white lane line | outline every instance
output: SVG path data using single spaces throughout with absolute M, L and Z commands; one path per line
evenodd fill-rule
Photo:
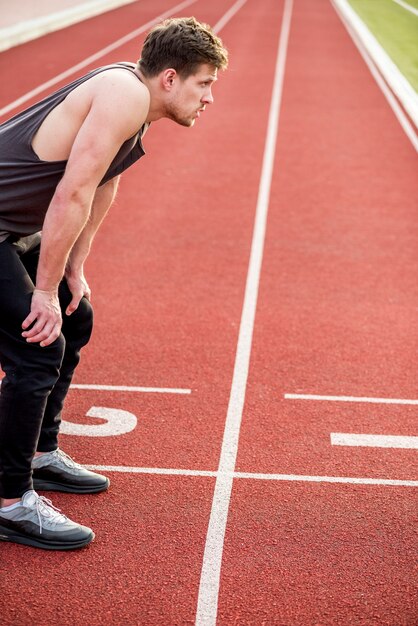
M 296 394 L 288 393 L 283 395 L 285 399 L 302 400 L 322 401 L 345 402 L 370 403 L 382 404 L 413 405 L 418 405 L 418 400 L 412 399 L 399 399 L 371 397 L 334 396 L 307 394 Z
M 416 151 L 418 151 L 418 136 L 415 129 L 418 125 L 418 95 L 377 41 L 346 0 L 330 0 L 375 80 Z M 400 100 L 415 126 L 411 124 L 395 97 L 394 92 Z
M 224 27 L 230 20 L 242 7 L 248 0 L 238 0 L 235 3 L 213 27 L 214 32 L 217 33 L 221 31 Z
M 233 472 L 227 474 L 229 478 L 239 479 L 260 480 L 286 482 L 303 482 L 368 485 L 418 487 L 418 481 L 376 478 L 306 475 L 253 473 L 249 472 Z M 221 473 L 216 471 L 193 470 L 166 468 L 154 468 L 102 465 L 83 465 L 88 469 L 95 471 L 122 473 L 146 474 L 201 477 L 218 477 Z
M 274 82 L 266 138 L 249 265 L 231 390 L 219 464 L 205 546 L 199 590 L 195 626 L 214 626 L 216 622 L 222 557 L 225 533 L 232 487 L 247 380 L 263 252 L 270 191 L 274 160 L 286 56 L 293 0 L 286 0 L 284 10 L 278 49 Z
M 418 481 L 414 481 L 390 479 L 345 477 L 327 476 L 303 475 L 270 474 L 254 473 L 242 473 L 238 472 L 234 474 L 235 478 L 240 478 L 262 480 L 301 482 L 330 483 L 345 484 L 375 485 L 394 486 L 418 487 Z
M 92 55 L 46 82 L 33 89 L 0 110 L 0 116 L 3 116 L 27 101 L 65 79 L 116 49 L 143 33 L 161 20 L 184 9 L 198 0 L 185 0 L 136 29 L 130 33 Z
M 154 468 L 121 466 L 99 465 L 84 465 L 85 468 L 95 471 L 104 471 L 125 473 L 144 474 L 171 475 L 213 477 L 217 477 L 217 471 L 195 470 L 164 468 Z
M 143 387 L 129 386 L 117 386 L 105 385 L 83 384 L 73 384 L 69 387 L 72 389 L 87 390 L 110 391 L 132 392 L 147 393 L 160 393 L 183 394 L 191 394 L 192 389 L 170 388 Z
M 372 447 L 387 448 L 410 449 L 414 449 L 418 450 L 418 436 L 404 436 L 382 435 L 361 434 L 343 433 L 331 433 L 331 444 L 334 445 L 345 446 Z
M 409 11 L 415 15 L 418 16 L 418 9 L 417 9 L 403 1 L 404 0 L 392 0 L 400 6 Z

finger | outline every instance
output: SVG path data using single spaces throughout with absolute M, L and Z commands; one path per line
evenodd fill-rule
M 22 332 L 22 336 L 26 338 L 34 337 L 36 335 L 42 331 L 46 324 L 47 320 L 45 320 L 41 318 L 37 318 L 37 320 L 30 330 Z
M 45 340 L 40 342 L 40 347 L 45 347 L 49 345 L 55 341 L 59 336 L 61 331 L 61 324 L 56 324 L 48 338 L 48 339 Z
M 37 334 L 29 337 L 26 337 L 26 341 L 29 343 L 39 343 L 42 341 L 46 340 L 49 336 L 52 329 L 51 327 L 47 332 L 43 330 Z
M 37 313 L 35 312 L 31 312 L 25 319 L 22 324 L 22 328 L 25 329 L 29 327 L 37 318 Z
M 46 321 L 42 327 L 37 329 L 39 331 L 34 334 L 28 335 L 26 339 L 28 343 L 37 343 L 49 339 L 50 335 L 53 333 L 57 323 L 54 319 L 50 321 Z M 33 330 L 36 330 L 36 324 L 35 327 Z
M 66 310 L 66 315 L 71 315 L 78 307 L 81 300 L 82 295 L 73 295 L 72 299 Z
M 44 346 L 48 346 L 57 338 L 61 331 L 61 323 L 52 322 L 45 325 L 45 327 L 36 335 L 27 338 L 26 341 L 29 343 L 40 343 L 42 347 Z

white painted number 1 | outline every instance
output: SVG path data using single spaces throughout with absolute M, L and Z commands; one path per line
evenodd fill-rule
M 125 434 L 135 429 L 137 423 L 137 419 L 135 415 L 127 411 L 116 409 L 101 407 L 92 407 L 86 414 L 88 417 L 99 418 L 107 421 L 105 423 L 90 425 L 73 423 L 63 420 L 60 427 L 60 433 L 68 435 L 74 435 L 96 437 L 105 437 Z

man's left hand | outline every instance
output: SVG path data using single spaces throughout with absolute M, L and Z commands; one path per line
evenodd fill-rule
M 67 284 L 72 295 L 72 299 L 65 311 L 66 315 L 71 315 L 77 308 L 83 296 L 85 296 L 90 302 L 91 295 L 91 291 L 82 270 L 76 273 L 68 271 L 66 271 L 65 276 Z

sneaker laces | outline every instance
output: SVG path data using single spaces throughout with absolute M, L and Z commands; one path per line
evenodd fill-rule
M 42 524 L 42 519 L 47 518 L 56 523 L 64 522 L 68 519 L 63 513 L 62 515 L 61 510 L 54 506 L 51 501 L 43 496 L 40 496 L 36 494 L 37 496 L 35 503 L 36 513 L 37 513 L 40 529 L 40 534 L 42 534 L 43 525 Z
M 62 461 L 65 465 L 71 468 L 76 468 L 81 466 L 77 463 L 68 455 L 65 452 L 58 448 L 58 449 L 54 451 L 54 455 L 56 456 L 58 460 Z

